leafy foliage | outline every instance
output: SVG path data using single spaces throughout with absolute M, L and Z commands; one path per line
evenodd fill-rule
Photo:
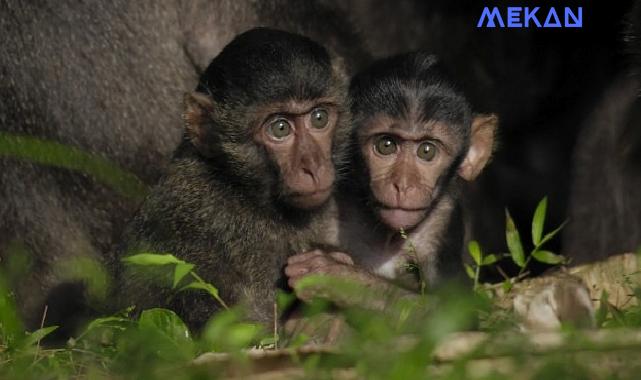
M 527 268 L 532 259 L 544 264 L 553 265 L 558 265 L 563 264 L 567 261 L 565 257 L 544 249 L 543 246 L 557 235 L 566 224 L 565 222 L 555 229 L 549 232 L 544 235 L 544 227 L 547 209 L 547 197 L 544 197 L 538 204 L 533 215 L 531 231 L 533 247 L 527 255 L 518 229 L 508 210 L 505 211 L 506 218 L 505 237 L 508 253 L 484 255 L 477 241 L 471 241 L 468 245 L 468 251 L 473 261 L 474 265 L 465 264 L 465 269 L 468 276 L 474 280 L 474 288 L 478 290 L 479 284 L 479 279 L 481 268 L 494 265 L 503 258 L 508 257 L 520 270 L 517 276 L 513 278 L 505 277 L 504 288 L 508 289 L 525 274 Z

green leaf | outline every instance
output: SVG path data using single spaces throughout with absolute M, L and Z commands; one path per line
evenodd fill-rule
M 543 245 L 544 244 L 550 240 L 561 231 L 562 228 L 566 225 L 568 221 L 566 220 L 556 229 L 544 235 L 544 236 L 540 242 L 539 246 Z
M 200 282 L 193 282 L 181 288 L 180 291 L 181 291 L 189 289 L 199 290 L 203 290 L 207 292 L 214 297 L 217 298 L 219 295 L 218 289 L 211 285 L 211 284 Z
M 118 329 L 121 330 L 125 330 L 131 322 L 131 320 L 127 318 L 111 316 L 113 317 L 109 317 L 99 318 L 92 320 L 90 324 L 85 328 L 85 332 L 81 335 L 83 335 L 87 332 L 97 328 L 105 327 Z
M 497 262 L 499 258 L 496 254 L 490 254 L 483 257 L 481 265 L 484 266 L 491 265 Z
M 480 247 L 477 241 L 473 240 L 468 243 L 468 250 L 476 265 L 481 265 L 482 259 L 482 252 Z
M 75 171 L 93 176 L 99 182 L 104 183 L 123 195 L 138 200 L 144 199 L 148 189 L 142 180 L 132 173 L 124 170 L 107 159 L 72 146 L 33 137 L 0 132 L 0 157 L 7 157 L 19 159 L 41 164 Z
M 193 264 L 185 263 L 180 263 L 176 265 L 174 272 L 174 276 L 172 288 L 175 288 L 185 276 L 193 270 L 194 266 Z
M 532 241 L 535 247 L 540 245 L 543 232 L 544 224 L 547 208 L 547 197 L 544 197 L 539 203 L 536 208 L 532 221 Z
M 468 264 L 464 264 L 465 270 L 468 276 L 472 279 L 473 279 L 476 277 L 475 270 Z
M 59 327 L 57 326 L 51 326 L 47 327 L 41 328 L 32 332 L 25 336 L 25 338 L 20 342 L 19 347 L 22 348 L 27 348 L 35 344 L 54 331 Z
M 133 340 L 142 340 L 154 355 L 160 358 L 164 361 L 176 361 L 183 362 L 193 357 L 195 349 L 195 345 L 188 329 L 184 322 L 172 310 L 157 308 L 146 310 L 142 312 L 138 321 L 138 329 Z M 131 344 L 132 337 L 130 337 L 128 343 Z
M 185 262 L 181 260 L 170 254 L 141 253 L 141 254 L 132 255 L 124 258 L 121 260 L 124 262 L 131 265 L 152 266 L 157 266 L 171 264 L 185 264 Z
M 516 227 L 514 222 L 509 213 L 506 209 L 506 241 L 511 257 L 515 264 L 522 268 L 525 266 L 525 257 L 523 247 L 521 241 L 520 235 Z
M 505 292 L 509 292 L 512 288 L 513 286 L 512 282 L 508 279 L 505 279 L 502 284 L 502 288 Z
M 547 264 L 556 265 L 564 263 L 566 260 L 565 256 L 555 254 L 552 252 L 544 250 L 536 250 L 532 252 L 532 256 L 539 262 Z
M 181 341 L 191 339 L 189 330 L 185 324 L 176 313 L 168 309 L 156 308 L 152 308 L 142 312 L 139 319 L 138 324 L 140 328 L 149 328 L 161 332 L 178 344 Z
M 201 343 L 206 351 L 230 352 L 247 348 L 250 344 L 264 338 L 264 327 L 260 325 L 242 322 L 242 312 L 238 309 L 227 309 L 216 314 L 206 325 L 201 335 Z

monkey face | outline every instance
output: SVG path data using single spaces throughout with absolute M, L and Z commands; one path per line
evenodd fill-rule
M 287 203 L 297 208 L 312 209 L 320 206 L 326 202 L 331 194 L 335 177 L 334 165 L 332 159 L 332 142 L 338 119 L 337 107 L 329 101 L 290 101 L 286 103 L 273 105 L 260 125 L 254 132 L 254 141 L 264 147 L 279 173 L 281 198 Z
M 369 185 L 376 212 L 381 221 L 392 229 L 412 229 L 424 219 L 438 190 L 439 179 L 448 173 L 448 169 L 454 162 L 457 154 L 462 147 L 462 142 L 449 132 L 447 124 L 433 121 L 426 122 L 401 120 L 381 115 L 372 118 L 362 126 L 359 136 L 361 151 L 369 176 Z

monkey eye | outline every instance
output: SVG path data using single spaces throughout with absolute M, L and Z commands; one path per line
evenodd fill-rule
M 433 143 L 429 142 L 424 142 L 419 145 L 417 152 L 418 157 L 426 161 L 431 161 L 435 156 L 437 152 L 437 148 Z
M 279 119 L 274 121 L 267 126 L 267 133 L 276 139 L 281 140 L 288 136 L 292 133 L 292 128 L 288 121 L 283 119 Z
M 317 129 L 321 129 L 327 126 L 329 119 L 329 115 L 327 110 L 320 108 L 313 110 L 311 114 L 311 123 L 313 127 Z
M 389 136 L 384 135 L 379 137 L 375 142 L 375 148 L 377 152 L 383 155 L 389 155 L 395 153 L 397 150 L 397 146 L 394 140 Z

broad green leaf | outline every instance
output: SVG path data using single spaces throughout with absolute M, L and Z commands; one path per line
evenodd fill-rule
M 35 344 L 54 331 L 59 327 L 57 326 L 51 326 L 47 327 L 41 328 L 32 332 L 25 336 L 25 338 L 20 342 L 19 346 L 24 349 L 29 347 Z
M 532 241 L 535 246 L 539 246 L 541 241 L 544 225 L 547 208 L 547 197 L 544 197 L 539 203 L 536 208 L 532 221 Z
M 536 250 L 532 252 L 532 256 L 538 261 L 542 263 L 554 265 L 560 264 L 565 262 L 565 256 L 555 254 L 552 252 L 544 250 Z
M 155 266 L 171 264 L 185 264 L 185 262 L 181 260 L 170 254 L 141 253 L 123 258 L 122 261 L 128 264 L 138 265 L 145 266 Z
M 193 270 L 194 266 L 193 264 L 185 263 L 180 263 L 176 265 L 174 272 L 174 276 L 173 283 L 172 287 L 175 288 L 185 276 Z
M 476 265 L 481 265 L 482 261 L 482 257 L 483 257 L 481 249 L 477 241 L 473 240 L 468 243 L 468 250 Z
M 201 335 L 202 339 L 200 343 L 204 345 L 203 349 L 207 351 L 229 352 L 244 349 L 249 346 L 252 342 L 259 341 L 261 337 L 265 338 L 263 327 L 259 325 L 241 322 L 244 318 L 241 310 L 235 308 L 225 310 L 218 313 L 207 323 Z M 273 338 L 273 333 L 268 336 Z
M 496 254 L 490 254 L 485 256 L 484 256 L 482 260 L 482 264 L 480 265 L 484 266 L 491 265 L 497 262 L 499 258 L 498 257 Z
M 515 264 L 522 268 L 525 266 L 525 257 L 523 247 L 521 241 L 520 235 L 515 225 L 515 224 L 508 211 L 506 209 L 506 241 L 511 257 Z
M 464 264 L 465 270 L 469 278 L 470 277 L 471 279 L 475 279 L 476 276 L 475 271 L 469 264 Z
M 561 231 L 561 230 L 567 223 L 567 221 L 564 221 L 558 228 L 544 235 L 544 236 L 540 242 L 539 246 L 543 245 L 544 244 L 550 240 Z
M 154 308 L 143 311 L 140 316 L 138 323 L 140 328 L 150 328 L 162 332 L 178 344 L 182 341 L 190 338 L 190 332 L 185 324 L 175 312 L 167 309 L 158 308 Z
M 138 339 L 144 341 L 146 345 L 151 348 L 150 353 L 166 361 L 184 361 L 193 358 L 196 347 L 185 324 L 173 311 L 159 308 L 155 308 L 146 310 L 142 312 L 138 321 L 138 328 L 134 340 Z

